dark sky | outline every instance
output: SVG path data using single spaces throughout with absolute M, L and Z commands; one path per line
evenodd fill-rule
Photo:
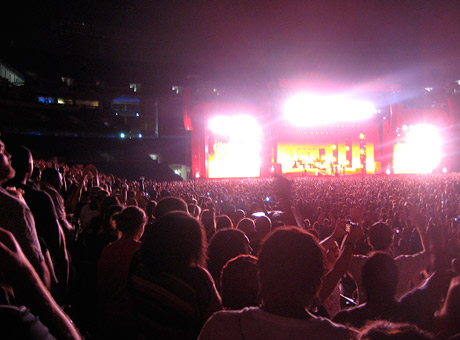
M 17 12 L 9 19 L 16 22 L 15 29 L 36 30 L 53 22 L 84 22 L 95 27 L 103 27 L 134 32 L 139 38 L 137 48 L 148 56 L 150 63 L 171 63 L 181 65 L 216 78 L 246 79 L 251 77 L 272 78 L 314 73 L 343 74 L 351 78 L 420 79 L 428 83 L 446 79 L 460 77 L 460 0 L 433 1 L 389 0 L 249 1 L 230 0 L 212 1 L 201 0 L 177 1 L 76 0 L 50 2 L 48 6 L 41 2 L 29 7 L 17 3 Z

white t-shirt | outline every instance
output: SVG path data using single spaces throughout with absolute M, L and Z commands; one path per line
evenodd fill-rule
M 236 311 L 220 311 L 213 314 L 204 325 L 198 340 L 210 340 L 214 339 L 225 340 L 253 340 L 257 339 L 266 340 L 310 340 L 326 340 L 357 339 L 357 332 L 342 325 L 336 324 L 329 320 L 324 318 L 314 317 L 310 319 L 298 319 L 282 317 L 265 312 L 258 307 L 251 307 Z

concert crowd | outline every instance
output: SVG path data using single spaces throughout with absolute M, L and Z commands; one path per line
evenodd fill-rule
M 2 339 L 346 339 L 460 339 L 460 174 L 335 176 L 286 178 L 280 175 L 264 178 L 225 179 L 158 182 L 142 177 L 135 181 L 100 172 L 94 165 L 66 165 L 53 160 L 35 160 L 28 147 L 0 142 L 0 319 Z

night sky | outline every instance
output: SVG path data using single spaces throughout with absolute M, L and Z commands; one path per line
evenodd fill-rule
M 17 7 L 4 23 L 13 29 L 4 30 L 2 42 L 8 42 L 10 36 L 37 34 L 60 24 L 81 23 L 93 27 L 131 32 L 136 39 L 132 46 L 140 51 L 139 58 L 148 63 L 155 64 L 167 63 L 184 67 L 190 74 L 195 72 L 216 80 L 255 81 L 319 73 L 347 77 L 354 80 L 381 78 L 401 82 L 408 80 L 422 82 L 425 87 L 433 83 L 460 79 L 460 1 L 412 1 L 408 0 L 338 1 L 240 1 L 236 0 L 206 1 L 125 1 L 121 0 L 101 1 L 77 0 L 73 1 L 54 1 L 27 6 L 20 2 L 14 3 Z

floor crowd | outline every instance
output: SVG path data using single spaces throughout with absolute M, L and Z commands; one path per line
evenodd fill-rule
M 288 178 L 277 175 L 267 178 L 223 179 L 174 182 L 158 182 L 143 178 L 133 181 L 100 172 L 92 165 L 70 165 L 35 159 L 29 149 L 20 145 L 6 145 L 0 141 L 0 310 L 1 338 L 9 339 L 303 339 L 460 339 L 460 174 L 308 177 Z

